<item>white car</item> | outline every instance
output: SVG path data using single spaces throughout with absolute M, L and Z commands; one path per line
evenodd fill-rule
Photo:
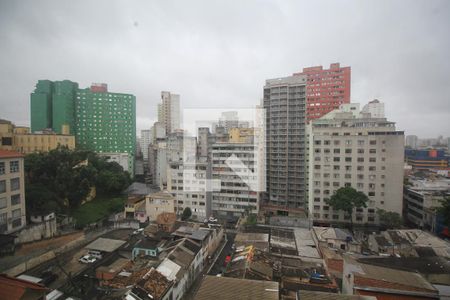
M 139 235 L 137 234 L 143 233 L 144 229 L 145 228 L 140 228 L 136 230 L 131 234 L 135 235 Z
M 85 255 L 81 257 L 78 261 L 82 263 L 88 264 L 93 263 L 97 260 L 96 258 L 90 255 Z

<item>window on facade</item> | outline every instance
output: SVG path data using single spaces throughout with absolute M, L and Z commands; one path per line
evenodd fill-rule
M 352 153 L 352 149 L 345 149 L 345 153 L 347 154 L 351 154 Z
M 10 164 L 10 172 L 13 173 L 19 172 L 19 161 L 11 161 Z
M 375 154 L 376 153 L 376 149 L 369 149 L 369 153 L 371 154 Z
M 370 143 L 370 145 L 376 145 L 376 140 L 371 140 Z
M 340 145 L 340 141 L 339 140 L 335 140 L 334 143 L 334 145 Z
M 364 188 L 364 184 L 362 183 L 357 183 L 357 188 L 359 189 L 363 189 Z
M 357 170 L 359 171 L 363 171 L 364 170 L 364 166 L 357 166 Z
M 19 208 L 20 209 L 16 209 L 12 211 L 12 218 L 15 219 L 22 217 L 21 216 L 21 209 Z
M 334 157 L 333 160 L 335 162 L 339 162 L 340 160 L 340 158 L 338 157 Z
M 1 175 L 5 174 L 5 162 L 0 162 L 0 175 Z
M 334 215 L 331 217 L 335 220 L 339 219 L 339 215 Z
M 335 149 L 334 148 L 333 153 L 338 154 L 340 153 L 340 149 Z
M 369 171 L 376 171 L 376 167 L 374 166 L 369 166 Z
M 5 180 L 1 180 L 0 183 L 0 193 L 5 193 L 6 191 L 6 182 Z
M 368 193 L 368 196 L 375 196 L 375 192 L 372 191 Z
M 350 157 L 346 157 L 345 160 L 347 162 L 351 162 L 352 160 L 352 158 Z
M 0 200 L 0 209 L 6 208 L 7 206 L 7 198 L 5 197 L 1 197 Z
M 362 157 L 358 157 L 357 160 L 357 162 L 364 162 L 364 158 Z
M 12 195 L 11 198 L 11 206 L 12 206 L 20 204 L 20 194 L 15 194 L 17 195 Z
M 369 157 L 369 162 L 376 162 L 376 158 L 375 157 L 371 157 L 370 159 Z

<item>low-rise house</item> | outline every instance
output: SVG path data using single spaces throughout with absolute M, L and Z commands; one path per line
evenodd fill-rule
M 355 242 L 351 233 L 347 230 L 339 228 L 327 227 L 313 227 L 313 238 L 316 243 L 316 247 L 323 247 L 325 246 L 330 248 L 353 252 L 360 253 L 361 247 L 359 243 Z
M 132 259 L 134 259 L 138 256 L 142 257 L 143 256 L 157 257 L 162 250 L 163 246 L 166 242 L 166 240 L 159 239 L 151 237 L 145 237 L 138 241 L 134 246 L 132 252 Z
M 349 255 L 344 255 L 343 287 L 342 292 L 349 295 L 360 295 L 375 296 L 378 300 L 393 299 L 439 299 L 439 291 L 431 285 L 426 279 L 417 272 L 401 270 L 385 267 L 371 265 L 357 260 L 357 257 Z
M 196 241 L 200 243 L 202 248 L 202 252 L 205 260 L 209 256 L 213 255 L 222 240 L 224 235 L 224 231 L 221 225 L 217 225 L 213 226 L 207 225 L 200 223 L 190 223 L 184 222 L 183 225 L 173 232 L 172 235 L 179 238 L 185 237 Z
M 250 246 L 250 245 L 261 251 L 269 252 L 269 234 L 267 233 L 248 233 L 238 232 L 235 237 L 234 242 L 236 247 L 243 246 Z
M 157 226 L 159 231 L 168 232 L 172 232 L 177 218 L 176 213 L 168 212 L 163 212 L 158 215 L 156 221 Z
M 146 201 L 144 196 L 129 196 L 127 200 L 124 207 L 124 218 L 127 219 L 135 219 L 136 215 L 135 217 L 136 208 Z
M 401 229 L 397 230 L 390 230 L 377 234 L 370 235 L 368 241 L 370 250 L 376 253 L 393 255 L 408 256 L 422 256 L 421 253 L 427 250 L 432 251 L 435 255 L 450 258 L 450 243 L 425 231 L 414 229 Z
M 450 299 L 450 259 L 433 255 L 432 256 L 410 257 L 362 257 L 357 260 L 367 264 L 400 270 L 405 270 L 414 272 L 418 272 L 435 288 L 439 291 L 440 299 Z
M 96 269 L 96 278 L 100 280 L 110 280 L 117 276 L 117 274 L 121 272 L 124 269 L 131 263 L 129 259 L 119 258 L 109 265 L 107 266 L 101 266 Z
M 201 245 L 193 240 L 185 238 L 175 242 L 177 245 L 167 249 L 166 256 L 156 270 L 165 276 L 170 281 L 174 282 L 171 293 L 172 293 L 172 299 L 175 300 L 181 299 L 201 273 L 203 269 L 203 257 L 201 254 Z
M 165 276 L 156 270 L 157 269 L 152 268 L 148 273 L 144 275 L 142 279 L 137 282 L 129 291 L 126 296 L 126 300 L 172 300 L 172 289 L 173 281 L 168 280 Z
M 159 192 L 147 195 L 145 200 L 146 214 L 150 221 L 155 221 L 158 215 L 164 212 L 175 213 L 175 203 L 176 199 L 172 195 L 172 194 L 166 191 Z
M 4 274 L 0 274 L 0 299 L 11 300 L 46 300 L 46 295 L 50 290 L 41 284 L 28 281 L 16 278 L 10 277 Z

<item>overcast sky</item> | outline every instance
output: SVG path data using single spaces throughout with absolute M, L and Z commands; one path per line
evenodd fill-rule
M 387 118 L 397 123 L 399 129 L 421 137 L 450 136 L 450 1 L 422 0 L 388 1 L 244 1 L 167 1 L 0 1 L 0 117 L 14 121 L 18 125 L 29 125 L 29 95 L 39 79 L 61 80 L 69 79 L 86 88 L 92 82 L 106 82 L 110 91 L 136 94 L 137 100 L 137 130 L 150 127 L 156 118 L 156 105 L 160 98 L 160 90 L 167 90 L 180 94 L 183 108 L 224 107 L 248 108 L 258 104 L 261 98 L 265 79 L 287 76 L 308 66 L 322 65 L 326 67 L 335 62 L 352 67 L 352 102 L 366 103 L 376 97 L 386 103 Z

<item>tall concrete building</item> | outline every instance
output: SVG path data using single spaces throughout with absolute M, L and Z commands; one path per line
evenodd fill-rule
M 161 103 L 158 104 L 158 122 L 162 123 L 164 126 L 167 134 L 171 133 L 177 129 L 180 129 L 180 96 L 167 91 L 161 91 Z
M 83 89 L 79 89 L 76 94 L 76 126 L 75 130 L 77 147 L 101 153 L 126 153 L 128 156 L 128 171 L 134 175 L 134 159 L 136 143 L 136 100 L 134 95 L 108 92 L 107 88 L 105 84 L 94 84 L 89 88 Z
M 306 210 L 307 206 L 306 197 L 305 134 L 306 106 L 306 89 L 307 77 L 303 75 L 297 75 L 288 77 L 267 80 L 264 89 L 263 106 L 265 110 L 266 120 L 265 124 L 266 128 L 266 183 L 267 193 L 265 200 L 276 207 L 283 208 L 284 212 L 290 208 L 301 208 Z
M 31 123 L 31 128 L 32 132 L 39 131 L 46 129 L 51 129 L 55 132 L 61 134 L 63 125 L 68 125 L 71 133 L 74 133 L 76 121 L 76 116 L 75 112 L 76 108 L 75 96 L 78 89 L 78 83 L 67 80 L 53 82 L 49 80 L 39 80 L 34 91 L 30 97 Z
M 226 217 L 239 217 L 247 210 L 251 213 L 257 214 L 259 212 L 260 192 L 252 190 L 250 186 L 246 184 L 245 179 L 251 176 L 258 177 L 260 170 L 257 168 L 261 165 L 254 153 L 257 151 L 256 146 L 252 143 L 216 143 L 212 145 L 211 157 L 212 155 L 212 180 L 217 179 L 221 181 L 220 191 L 214 191 L 212 194 L 212 213 L 217 216 Z M 234 162 L 232 164 L 241 163 L 253 173 L 247 174 L 243 177 L 240 176 L 225 162 L 230 159 Z M 256 181 L 258 178 L 254 178 Z
M 63 127 L 68 126 L 70 133 L 74 134 L 77 147 L 99 153 L 126 153 L 128 157 L 128 170 L 132 175 L 134 171 L 134 159 L 136 143 L 136 100 L 134 95 L 108 92 L 107 84 L 92 84 L 90 88 L 79 89 L 77 83 L 66 80 L 52 82 L 48 80 L 39 80 L 36 86 L 36 90 L 31 94 L 31 122 L 32 132 L 41 131 L 50 128 L 57 133 L 62 133 Z
M 25 199 L 24 176 L 24 162 L 23 155 L 16 152 L 4 150 L 0 150 L 0 234 L 7 234 L 15 232 L 23 228 L 26 224 L 26 210 Z
M 202 160 L 195 162 L 171 162 L 168 172 L 167 190 L 176 198 L 176 211 L 178 215 L 181 215 L 184 209 L 188 207 L 191 208 L 192 216 L 202 221 L 211 215 L 211 192 L 206 190 L 206 180 L 211 177 L 211 165 L 204 160 Z
M 372 118 L 384 118 L 385 116 L 385 108 L 384 103 L 378 100 L 379 99 L 375 99 L 371 101 L 362 108 L 361 112 L 368 113 L 370 113 Z
M 352 187 L 368 196 L 367 208 L 356 209 L 353 215 L 353 223 L 366 224 L 378 224 L 376 209 L 381 209 L 402 214 L 403 169 L 404 165 L 404 132 L 395 130 L 395 123 L 388 121 L 384 118 L 373 118 L 370 113 L 360 112 L 359 104 L 343 104 L 339 110 L 333 111 L 319 119 L 314 120 L 308 125 L 309 149 L 309 212 L 315 223 L 323 224 L 351 222 L 348 216 L 341 211 L 335 211 L 325 203 L 325 199 L 330 198 L 336 190 L 342 187 Z
M 341 67 L 339 63 L 332 63 L 329 69 L 325 69 L 321 66 L 317 66 L 305 68 L 304 67 L 302 72 L 296 73 L 293 75 L 303 75 L 307 76 L 307 121 L 322 117 L 322 116 L 331 111 L 338 108 L 342 103 L 350 103 L 351 81 L 351 67 Z
M 141 130 L 141 133 L 139 141 L 140 147 L 144 161 L 148 161 L 148 148 L 152 141 L 152 131 L 150 130 Z
M 407 135 L 406 138 L 406 143 L 405 141 L 407 147 L 409 147 L 413 149 L 417 149 L 418 147 L 418 137 L 415 135 Z

